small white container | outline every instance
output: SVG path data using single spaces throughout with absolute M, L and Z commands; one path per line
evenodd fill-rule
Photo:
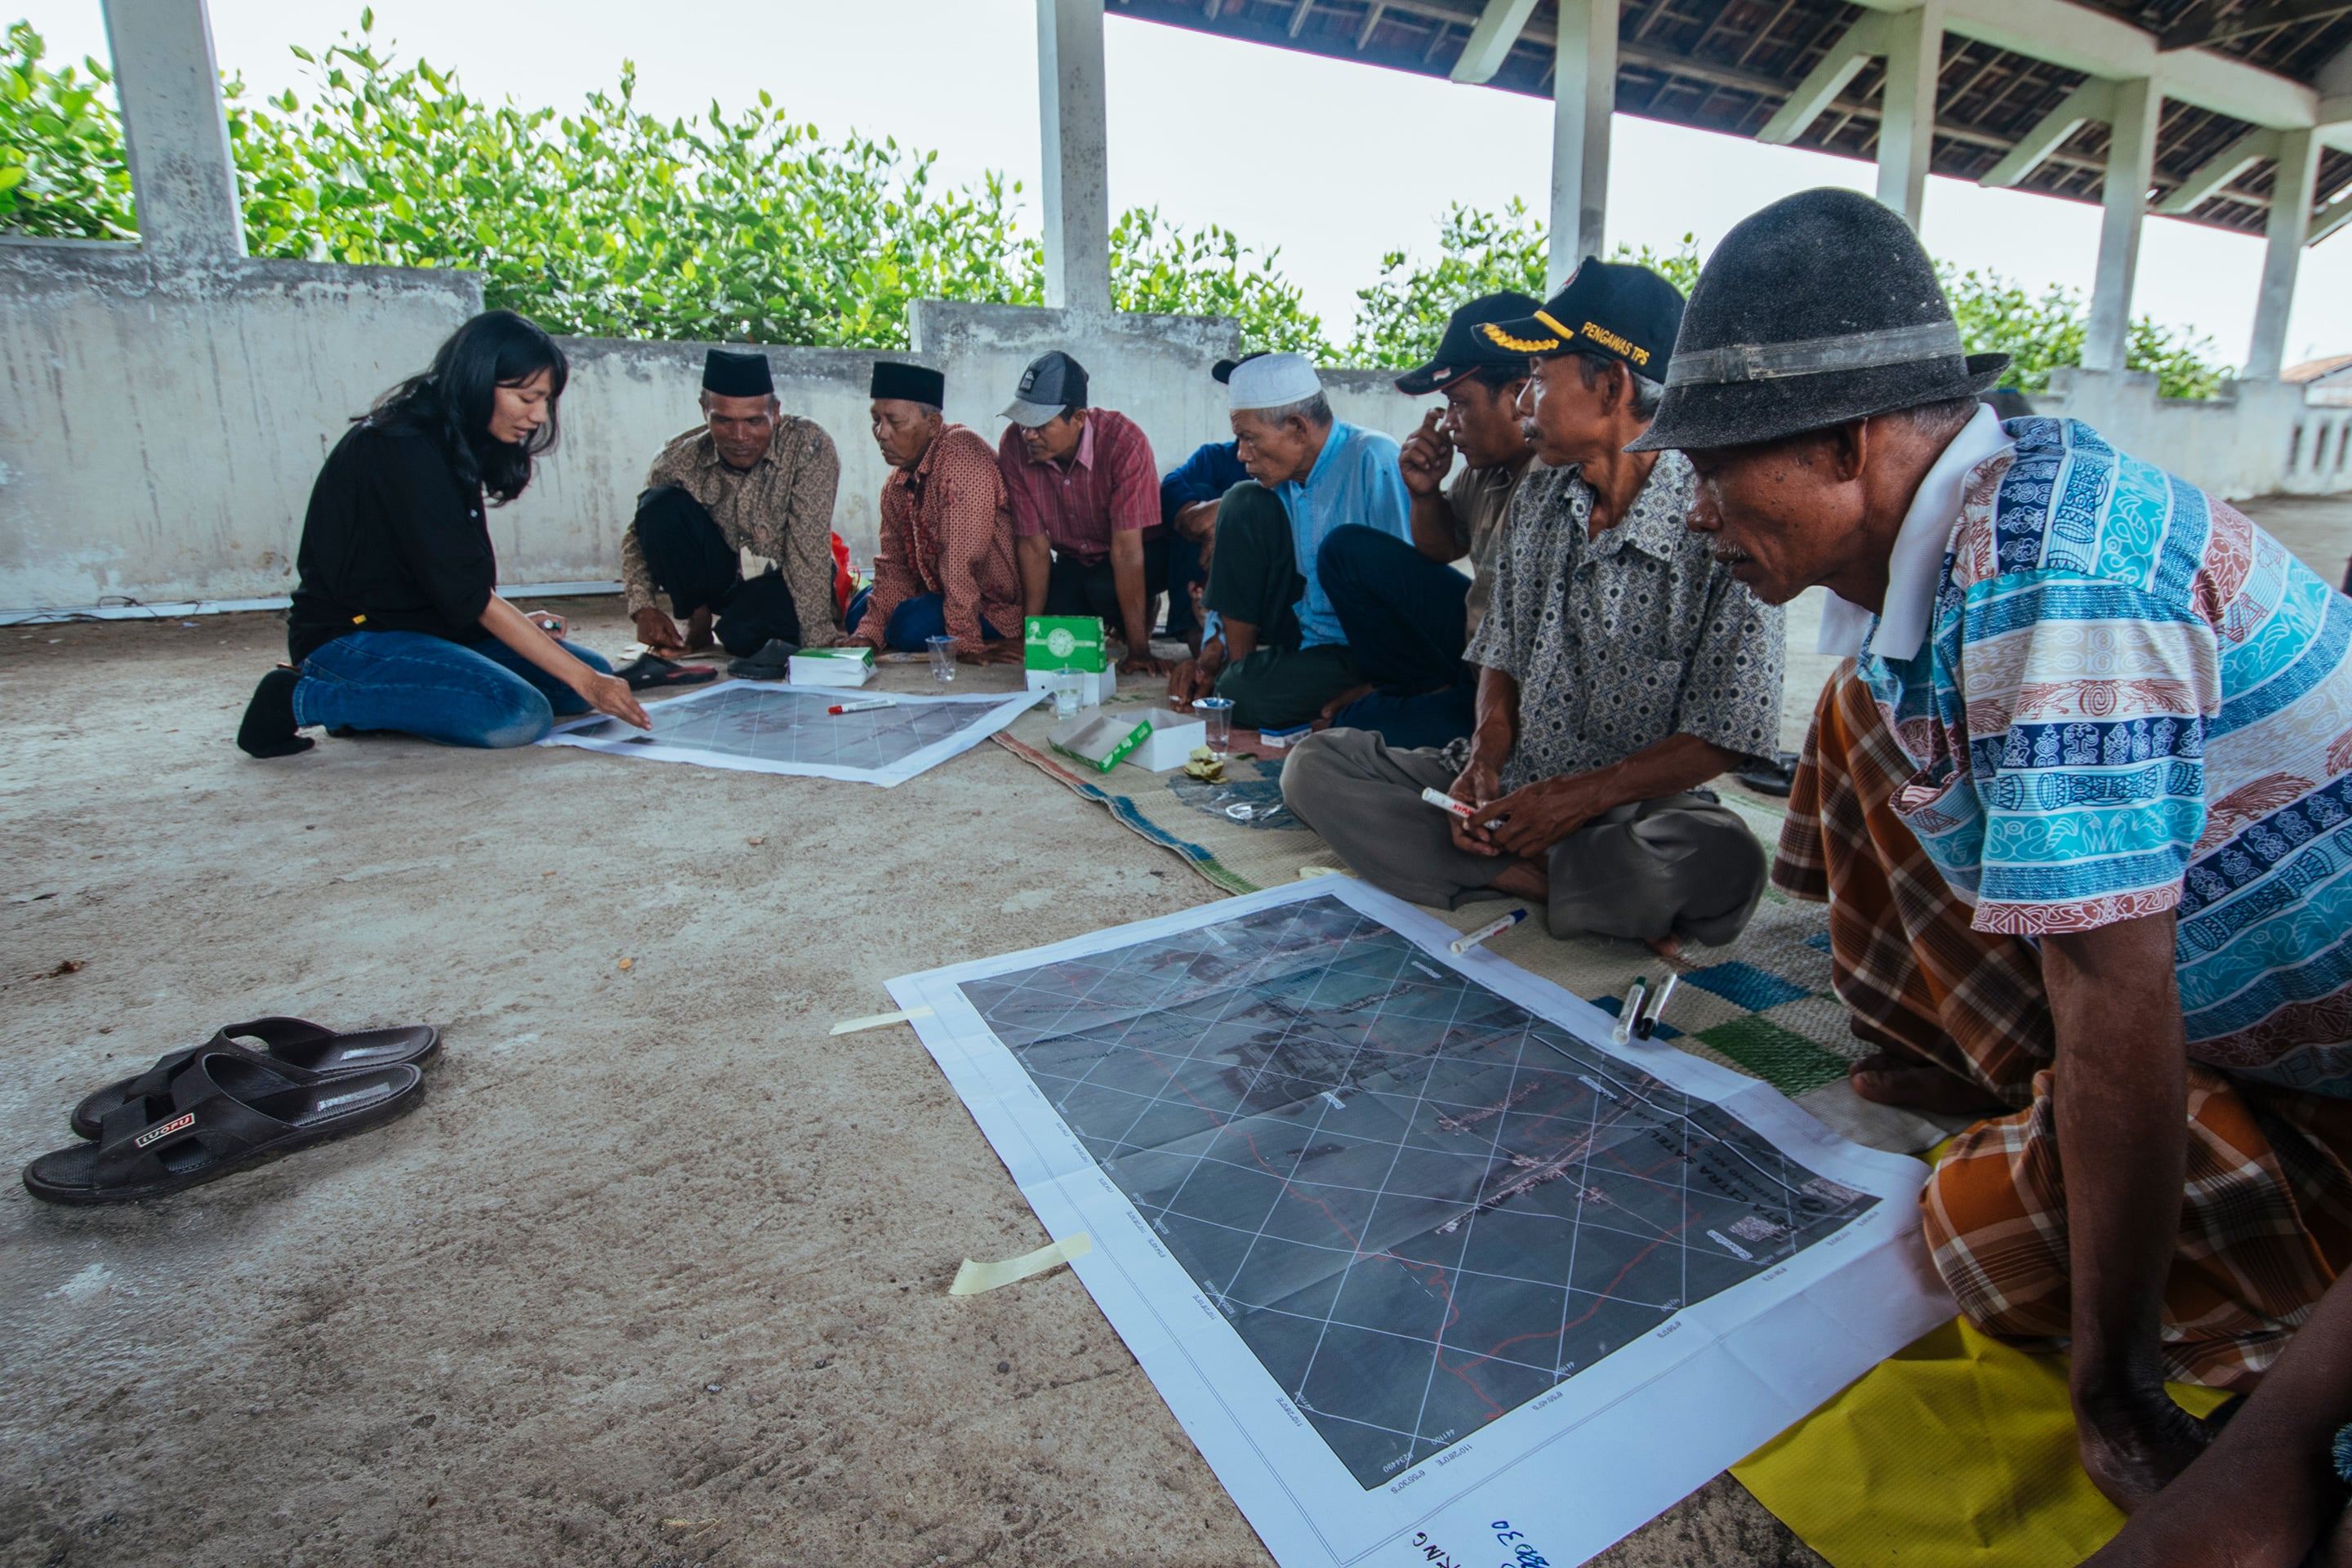
M 1116 685 L 1116 670 L 1107 669 L 1101 672 L 1076 671 L 1078 682 L 1078 700 L 1081 707 L 1098 706 L 1115 692 Z M 1024 685 L 1031 691 L 1052 691 L 1060 670 L 1029 669 L 1024 671 Z
M 1180 768 L 1189 760 L 1192 750 L 1206 743 L 1206 725 L 1202 720 L 1183 720 L 1171 715 L 1152 715 L 1150 735 L 1124 760 L 1147 771 L 1160 772 Z

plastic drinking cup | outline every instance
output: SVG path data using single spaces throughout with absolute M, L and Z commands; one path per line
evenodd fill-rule
M 933 636 L 926 639 L 933 679 L 940 682 L 952 682 L 956 675 L 956 638 L 947 636 Z
M 1223 758 L 1228 756 L 1231 742 L 1233 700 L 1213 696 L 1195 700 L 1193 709 L 1203 719 L 1205 727 L 1205 744 L 1214 757 Z
M 1058 719 L 1068 719 L 1076 713 L 1080 705 L 1081 677 L 1079 672 L 1067 667 L 1055 671 L 1052 686 L 1055 713 Z

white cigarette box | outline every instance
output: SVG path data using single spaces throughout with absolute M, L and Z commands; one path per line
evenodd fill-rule
M 861 645 L 852 647 L 806 649 L 789 658 L 789 679 L 793 685 L 853 688 L 864 686 L 875 674 L 874 649 Z
M 1204 721 L 1197 720 L 1185 721 L 1170 712 L 1152 716 L 1150 734 L 1124 759 L 1129 763 L 1151 772 L 1164 772 L 1182 766 L 1189 759 L 1193 749 L 1205 744 L 1206 729 Z
M 1099 705 L 1116 691 L 1116 668 L 1107 668 L 1099 672 L 1076 671 L 1079 686 L 1079 702 L 1082 707 Z M 1052 689 L 1058 670 L 1032 669 L 1024 670 L 1025 687 L 1032 691 Z

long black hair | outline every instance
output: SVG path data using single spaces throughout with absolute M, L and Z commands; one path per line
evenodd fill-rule
M 482 485 L 497 505 L 513 500 L 529 486 L 534 459 L 554 448 L 559 438 L 558 405 L 568 378 L 568 360 L 553 338 L 528 318 L 508 310 L 492 310 L 469 319 L 438 348 L 427 370 L 399 384 L 378 399 L 365 421 L 374 426 L 415 430 L 432 436 L 450 453 L 463 483 Z M 543 370 L 551 376 L 546 421 L 520 444 L 494 440 L 488 429 L 497 387 L 519 385 Z

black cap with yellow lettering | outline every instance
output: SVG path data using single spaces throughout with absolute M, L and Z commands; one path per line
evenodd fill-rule
M 1663 383 L 1681 321 L 1685 299 L 1670 281 L 1647 268 L 1586 258 L 1563 288 L 1530 317 L 1483 324 L 1476 330 L 1497 348 L 1538 358 L 1586 352 L 1622 360 L 1639 375 Z

